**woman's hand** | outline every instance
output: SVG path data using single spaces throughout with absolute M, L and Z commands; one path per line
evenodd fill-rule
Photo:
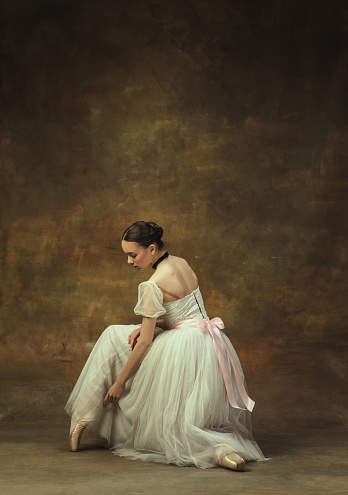
M 140 334 L 141 327 L 137 328 L 130 334 L 128 338 L 128 342 L 131 348 L 131 350 L 133 350 L 136 343 L 136 341 Z
M 108 402 L 111 403 L 117 403 L 122 396 L 124 391 L 124 385 L 121 385 L 116 381 L 110 388 L 107 393 L 104 399 L 103 403 L 103 407 L 106 408 Z

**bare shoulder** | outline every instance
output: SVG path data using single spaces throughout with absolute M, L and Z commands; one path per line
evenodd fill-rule
M 169 260 L 174 263 L 178 263 L 179 264 L 189 266 L 188 262 L 183 258 L 171 255 L 170 254 Z
M 175 275 L 176 273 L 185 272 L 194 272 L 186 260 L 180 257 L 179 257 L 171 255 L 168 258 L 168 262 L 164 263 L 159 266 L 160 270 L 158 268 L 156 271 L 160 276 L 163 272 L 163 274 L 170 275 Z

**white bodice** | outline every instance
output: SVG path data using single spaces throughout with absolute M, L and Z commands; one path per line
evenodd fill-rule
M 163 293 L 154 281 L 148 281 L 139 284 L 138 291 L 138 301 L 134 310 L 135 314 L 153 318 L 159 318 L 163 316 L 166 324 L 167 328 L 180 321 L 193 318 L 200 316 L 207 317 L 202 296 L 199 287 L 189 294 L 177 300 L 168 302 L 163 302 Z
M 196 316 L 200 316 L 207 317 L 202 296 L 199 287 L 193 291 L 193 292 L 182 298 L 175 301 L 167 302 L 163 302 L 163 306 L 166 311 L 167 312 L 163 315 L 167 328 L 178 322 L 186 319 L 195 318 Z

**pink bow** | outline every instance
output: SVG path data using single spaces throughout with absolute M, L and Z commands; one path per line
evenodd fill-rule
M 232 407 L 245 410 L 245 408 L 241 408 L 236 402 L 236 401 L 231 378 L 228 368 L 228 361 L 224 356 L 221 344 L 222 342 L 234 372 L 237 388 L 245 406 L 251 412 L 255 404 L 255 402 L 248 396 L 244 386 L 243 380 L 235 360 L 220 331 L 225 328 L 223 322 L 220 318 L 216 317 L 211 320 L 208 318 L 197 317 L 192 319 L 183 320 L 171 326 L 172 329 L 183 327 L 204 327 L 210 335 L 213 341 L 214 348 L 223 377 L 229 402 Z

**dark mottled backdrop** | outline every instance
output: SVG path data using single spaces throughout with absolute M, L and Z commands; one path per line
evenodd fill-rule
M 163 226 L 169 252 L 186 257 L 198 273 L 209 316 L 221 316 L 244 365 L 251 395 L 256 401 L 254 424 L 256 429 L 341 426 L 347 423 L 346 379 L 347 255 L 344 242 L 347 229 L 348 81 L 347 2 L 271 0 L 106 0 L 96 1 L 68 0 L 1 1 L 1 309 L 1 421 L 40 420 L 62 421 L 64 404 L 94 342 L 107 324 L 138 322 L 132 311 L 137 297 L 137 284 L 151 273 L 136 273 L 129 268 L 120 247 L 120 235 L 133 220 L 153 220 Z

